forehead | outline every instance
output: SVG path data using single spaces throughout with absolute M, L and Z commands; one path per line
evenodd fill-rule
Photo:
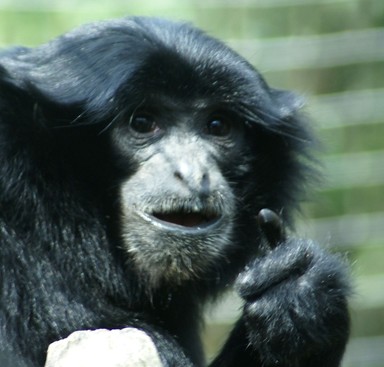
M 259 82 L 257 72 L 241 62 L 233 58 L 204 55 L 197 56 L 190 53 L 181 54 L 172 49 L 163 49 L 148 54 L 141 62 L 133 77 L 137 86 L 142 90 L 159 99 L 164 95 L 171 104 L 173 98 L 178 100 L 193 101 L 195 107 L 205 107 L 205 103 L 221 103 L 230 102 L 238 98 L 244 98 Z
M 144 110 L 148 112 L 171 117 L 184 116 L 190 116 L 190 117 L 199 115 L 200 113 L 207 114 L 220 111 L 230 111 L 235 109 L 230 101 L 226 101 L 207 97 L 203 98 L 195 98 L 192 96 L 186 96 L 168 95 L 163 93 L 161 94 L 155 93 L 157 94 L 150 94 L 140 103 L 134 108 L 135 112 Z

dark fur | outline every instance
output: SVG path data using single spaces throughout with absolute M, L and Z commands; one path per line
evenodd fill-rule
M 223 44 L 188 25 L 147 18 L 133 18 L 87 25 L 36 48 L 17 48 L 0 53 L 0 343 L 4 356 L 12 356 L 12 366 L 43 366 L 48 344 L 81 329 L 136 327 L 144 330 L 153 338 L 165 366 L 203 365 L 203 355 L 199 335 L 203 305 L 216 297 L 237 279 L 237 288 L 245 301 L 244 313 L 213 366 L 250 366 L 339 367 L 348 334 L 348 317 L 346 301 L 348 282 L 343 263 L 308 241 L 290 239 L 282 241 L 275 250 L 267 251 L 255 219 L 261 208 L 269 208 L 281 214 L 289 224 L 313 172 L 310 168 L 310 152 L 314 142 L 298 111 L 300 104 L 291 93 L 271 89 L 253 67 Z M 166 241 L 158 235 L 158 244 L 151 242 L 150 230 L 135 224 L 121 209 L 121 201 L 140 200 L 140 205 L 184 205 L 200 205 L 203 201 L 194 196 L 176 204 L 165 203 L 167 191 L 178 195 L 172 171 L 154 172 L 150 182 L 141 183 L 147 191 L 140 197 L 140 185 L 134 181 L 149 156 L 168 147 L 158 138 L 139 145 L 126 126 L 135 110 L 149 103 L 165 116 L 173 131 L 170 136 L 181 141 L 169 159 L 177 164 L 192 157 L 183 154 L 185 131 L 189 131 L 199 143 L 188 152 L 206 168 L 212 166 L 211 174 L 218 177 L 210 205 L 228 216 L 228 233 L 208 235 L 195 241 L 185 238 L 168 240 L 175 248 L 175 266 L 164 275 L 165 263 L 174 259 L 160 251 L 156 253 L 157 245 L 166 251 Z M 216 109 L 230 113 L 237 135 L 230 141 L 204 137 L 197 127 L 204 112 Z M 151 255 L 147 267 L 140 249 Z M 137 236 L 136 250 L 131 254 L 131 244 Z M 128 188 L 123 195 L 119 190 L 128 181 Z M 264 255 L 252 260 L 263 249 Z M 185 263 L 190 255 L 191 265 Z

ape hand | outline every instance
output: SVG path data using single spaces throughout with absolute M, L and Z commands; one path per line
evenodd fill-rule
M 336 257 L 323 251 L 312 242 L 299 239 L 286 239 L 280 219 L 275 213 L 263 208 L 258 217 L 260 227 L 271 249 L 265 256 L 256 259 L 248 265 L 237 281 L 237 288 L 241 297 L 245 300 L 243 318 L 248 335 L 248 339 L 264 366 L 312 366 L 338 366 L 341 353 L 345 346 L 348 335 L 349 323 L 346 298 L 349 291 L 347 272 L 343 263 Z

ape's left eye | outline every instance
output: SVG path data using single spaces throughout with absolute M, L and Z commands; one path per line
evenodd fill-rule
M 207 126 L 207 133 L 210 135 L 221 137 L 227 136 L 231 133 L 232 127 L 232 121 L 228 118 L 224 116 L 214 116 L 208 121 Z
M 156 131 L 160 129 L 156 122 L 154 117 L 148 114 L 139 114 L 132 116 L 132 117 L 130 121 L 130 127 L 136 132 L 142 134 L 147 134 L 156 132 Z

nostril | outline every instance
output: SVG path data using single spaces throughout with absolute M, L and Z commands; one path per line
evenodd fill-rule
M 179 180 L 182 181 L 184 180 L 182 179 L 184 179 L 182 174 L 180 173 L 182 172 L 176 171 L 174 173 L 174 177 Z

